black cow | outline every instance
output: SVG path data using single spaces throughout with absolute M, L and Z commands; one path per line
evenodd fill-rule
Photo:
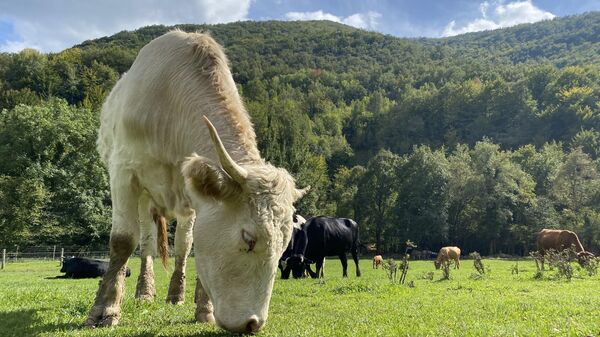
M 104 275 L 108 268 L 108 262 L 99 260 L 79 257 L 72 257 L 68 258 L 65 258 L 60 272 L 66 273 L 58 278 L 72 278 L 76 279 L 85 278 L 95 278 Z M 126 276 L 128 277 L 132 274 L 128 266 L 126 272 Z
M 281 257 L 280 257 L 278 266 L 281 271 L 281 279 L 288 279 L 291 271 L 291 267 L 287 263 L 287 259 L 292 256 L 294 240 L 295 235 L 299 231 L 301 227 L 306 221 L 302 216 L 295 214 L 293 216 L 293 230 L 290 241 L 287 247 L 284 251 Z
M 343 276 L 347 278 L 347 252 L 351 253 L 356 265 L 356 276 L 361 277 L 358 260 L 358 249 L 359 243 L 358 230 L 358 226 L 356 222 L 350 219 L 320 216 L 309 219 L 294 236 L 292 256 L 286 260 L 292 271 L 293 278 L 301 278 L 306 269 L 313 279 L 322 276 L 320 272 L 326 256 L 338 256 L 341 261 L 343 269 Z M 309 264 L 316 263 L 316 272 L 311 271 Z

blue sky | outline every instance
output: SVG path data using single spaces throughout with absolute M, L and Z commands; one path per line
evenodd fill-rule
M 86 40 L 113 34 L 122 30 L 131 30 L 151 24 L 204 23 L 223 23 L 244 20 L 332 20 L 368 30 L 404 37 L 434 37 L 449 36 L 474 31 L 493 29 L 592 11 L 600 11 L 600 0 L 395 0 L 351 0 L 347 1 L 307 0 L 101 0 L 94 1 L 80 0 L 0 0 L 0 52 L 16 52 L 26 48 L 35 48 L 44 52 L 56 52 Z

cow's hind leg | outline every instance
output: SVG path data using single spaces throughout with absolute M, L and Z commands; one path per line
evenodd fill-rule
M 166 302 L 174 304 L 184 304 L 185 286 L 185 275 L 186 261 L 191 249 L 193 241 L 193 225 L 195 221 L 195 214 L 191 209 L 187 215 L 188 216 L 177 216 L 177 224 L 175 236 L 175 245 L 174 249 L 175 257 L 175 269 L 171 278 Z
M 112 326 L 117 324 L 120 318 L 120 308 L 124 290 L 124 282 L 126 271 L 126 265 L 129 257 L 136 247 L 139 237 L 138 212 L 139 187 L 135 177 L 132 173 L 124 170 L 117 172 L 111 172 L 111 190 L 113 214 L 112 219 L 112 226 L 110 238 L 110 259 L 108 268 L 99 285 L 95 300 L 85 324 L 90 327 L 103 326 Z
M 340 255 L 339 256 L 340 260 L 342 264 L 343 270 L 343 277 L 347 277 L 347 257 L 345 253 Z
M 152 207 L 150 198 L 147 194 L 143 194 L 140 200 L 139 207 L 140 231 L 140 251 L 141 265 L 140 274 L 138 278 L 135 297 L 136 299 L 152 301 L 156 295 L 153 265 L 153 258 L 156 253 L 156 249 L 157 227 L 152 216 L 151 209 Z
M 195 317 L 197 321 L 202 322 L 214 323 L 215 321 L 213 310 L 213 306 L 208 296 L 203 287 L 199 278 L 196 278 L 196 282 L 195 297 L 196 308 Z
M 352 249 L 351 253 L 356 266 L 356 276 L 359 277 L 361 276 L 358 257 L 358 251 L 355 247 L 354 249 Z M 377 266 L 378 268 L 378 263 Z

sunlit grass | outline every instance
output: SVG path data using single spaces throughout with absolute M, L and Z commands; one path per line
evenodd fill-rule
M 372 270 L 370 260 L 361 260 L 363 276 L 356 279 L 353 263 L 349 265 L 349 279 L 341 278 L 341 267 L 338 259 L 329 259 L 326 264 L 326 280 L 277 280 L 272 297 L 269 321 L 260 336 L 600 336 L 600 276 L 591 277 L 576 268 L 575 275 L 571 282 L 551 279 L 553 272 L 546 273 L 542 280 L 534 280 L 535 264 L 529 260 L 519 261 L 519 274 L 512 274 L 514 261 L 483 260 L 492 272 L 482 279 L 474 280 L 469 277 L 475 271 L 470 260 L 463 261 L 460 270 L 451 269 L 451 281 L 441 281 L 441 271 L 436 271 L 432 281 L 423 276 L 434 269 L 432 261 L 412 261 L 406 282 L 414 281 L 415 288 L 391 284 L 382 269 Z M 228 334 L 215 327 L 194 322 L 193 292 L 195 281 L 194 276 L 189 276 L 185 304 L 180 306 L 164 304 L 169 275 L 156 263 L 158 297 L 154 303 L 137 302 L 133 298 L 139 262 L 135 257 L 130 263 L 132 275 L 127 281 L 122 320 L 117 328 L 87 329 L 82 326 L 92 302 L 99 280 L 45 279 L 58 275 L 58 263 L 39 261 L 9 264 L 0 274 L 0 336 L 215 336 Z M 188 275 L 194 275 L 194 262 L 189 260 Z

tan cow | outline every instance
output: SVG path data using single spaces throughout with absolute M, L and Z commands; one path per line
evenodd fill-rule
M 251 122 L 239 95 L 222 48 L 209 35 L 172 31 L 155 39 L 141 49 L 130 69 L 117 83 L 103 105 L 98 142 L 98 150 L 109 171 L 112 202 L 112 227 L 110 237 L 110 262 L 86 321 L 87 326 L 112 326 L 119 322 L 124 289 L 125 266 L 140 238 L 152 237 L 151 230 L 156 228 L 155 223 L 163 224 L 161 217 L 177 220 L 178 228 L 175 237 L 175 271 L 170 284 L 168 299 L 175 303 L 182 299 L 186 258 L 191 246 L 193 237 L 197 275 L 196 288 L 196 320 L 215 323 L 228 331 L 252 333 L 261 329 L 266 321 L 278 260 L 291 237 L 294 208 L 292 204 L 306 193 L 308 189 L 296 189 L 294 179 L 286 170 L 272 166 L 260 156 Z M 142 248 L 143 261 L 149 256 L 148 249 Z
M 542 257 L 541 261 L 542 269 L 544 268 L 544 262 L 545 256 L 549 250 L 561 251 L 573 248 L 579 263 L 583 265 L 587 259 L 594 256 L 592 253 L 585 251 L 576 233 L 568 230 L 550 229 L 542 229 L 537 235 L 537 248 Z
M 381 255 L 375 255 L 373 258 L 373 267 L 374 269 L 378 269 L 379 266 L 383 263 L 383 259 Z
M 461 252 L 460 248 L 454 246 L 445 247 L 441 248 L 438 254 L 437 259 L 433 262 L 437 270 L 445 263 L 449 263 L 454 260 L 455 265 L 455 269 L 459 269 L 460 265 L 460 260 L 459 262 Z

